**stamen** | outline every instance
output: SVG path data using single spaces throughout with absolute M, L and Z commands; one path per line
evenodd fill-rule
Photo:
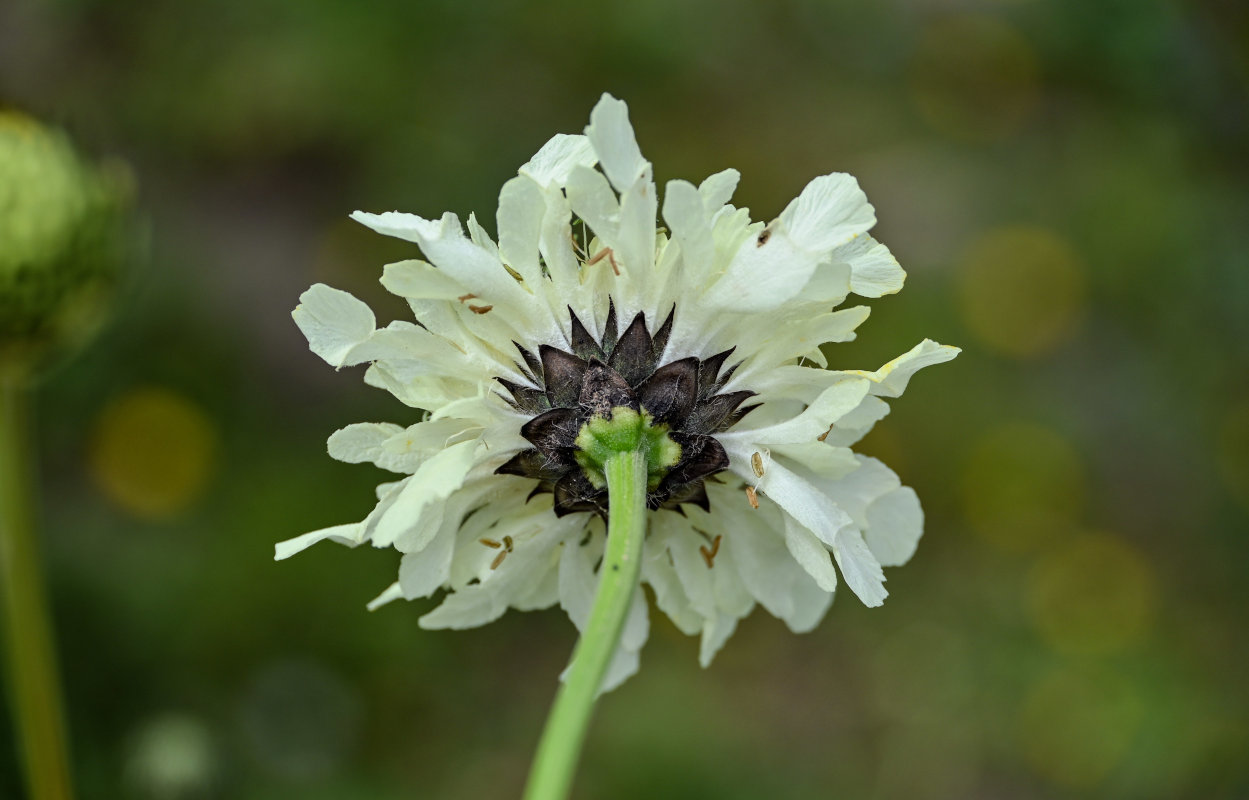
M 585 262 L 585 266 L 591 266 L 599 262 L 605 257 L 607 257 L 615 275 L 619 276 L 621 273 L 617 262 L 615 259 L 613 250 L 610 248 L 604 248 L 589 260 Z
M 755 488 L 751 486 L 746 486 L 745 489 L 748 501 L 753 509 L 758 509 L 759 505 L 757 493 Z
M 722 535 L 717 534 L 714 538 L 710 549 L 705 545 L 700 546 L 699 550 L 709 570 L 713 567 L 715 558 L 718 553 L 722 539 Z
M 764 467 L 762 455 L 758 451 L 752 453 L 751 460 L 752 469 L 757 478 L 762 478 L 764 475 Z
M 473 313 L 480 315 L 487 313 L 492 310 L 493 306 L 491 305 L 479 306 L 470 304 L 468 307 Z
M 486 538 L 482 538 L 478 540 L 482 544 L 493 549 L 498 549 L 504 546 L 498 541 L 492 539 Z

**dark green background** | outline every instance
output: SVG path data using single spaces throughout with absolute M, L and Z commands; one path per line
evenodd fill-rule
M 50 378 L 39 395 L 45 546 L 83 798 L 463 798 L 516 797 L 574 630 L 561 613 L 514 614 L 475 632 L 421 632 L 415 620 L 431 601 L 363 610 L 396 573 L 396 553 L 321 545 L 289 562 L 272 563 L 273 542 L 366 514 L 380 471 L 330 461 L 324 437 L 353 420 L 416 421 L 412 412 L 347 371 L 336 374 L 308 352 L 288 313 L 307 284 L 322 280 L 365 297 L 385 321 L 405 311 L 376 284 L 382 265 L 413 253 L 346 220 L 350 210 L 477 213 L 491 229 L 498 188 L 553 132 L 579 132 L 601 91 L 624 98 L 658 180 L 696 179 L 731 165 L 744 174 L 736 202 L 769 219 L 816 173 L 854 172 L 879 211 L 876 231 L 911 273 L 903 294 L 878 301 L 857 342 L 827 350 L 835 366 L 875 368 L 926 336 L 965 348 L 957 361 L 921 374 L 863 448 L 884 457 L 920 494 L 929 518 L 914 562 L 889 573 L 890 600 L 870 611 L 844 592 L 816 632 L 798 637 L 757 609 L 706 672 L 697 666 L 696 645 L 656 614 L 640 673 L 600 705 L 577 786 L 581 798 L 1229 798 L 1249 796 L 1246 565 L 1249 512 L 1249 12 L 1239 3 L 1059 0 L 538 3 L 251 1 L 208 3 L 7 0 L 0 8 L 0 102 L 67 128 L 85 150 L 131 163 L 151 241 L 101 342 Z M 0 797 L 20 797 L 11 731 L 0 725 Z

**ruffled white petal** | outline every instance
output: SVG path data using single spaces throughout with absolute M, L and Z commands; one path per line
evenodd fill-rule
M 283 560 L 299 552 L 316 543 L 327 539 L 352 547 L 356 546 L 361 540 L 359 535 L 362 527 L 360 523 L 351 523 L 331 527 L 307 533 L 279 543 L 275 544 L 275 560 Z
M 873 383 L 871 393 L 878 396 L 897 397 L 903 393 L 912 375 L 920 369 L 929 366 L 950 361 L 961 352 L 960 348 L 942 345 L 929 339 L 925 340 L 905 354 L 893 360 L 874 372 L 851 370 L 844 373 L 865 377 Z
M 375 316 L 367 305 L 350 294 L 322 284 L 315 284 L 300 296 L 300 303 L 291 315 L 308 342 L 311 350 L 332 366 L 341 367 L 347 364 L 347 358 L 354 347 L 365 340 L 373 333 L 376 323 Z
M 865 535 L 866 543 L 883 567 L 898 566 L 906 563 L 914 553 L 922 533 L 924 516 L 917 495 L 911 487 L 901 487 L 883 495 L 868 506 L 866 513 L 868 526 Z
M 649 163 L 642 156 L 628 117 L 628 110 L 625 103 L 605 93 L 591 112 L 590 121 L 585 132 L 597 155 L 603 170 L 615 188 L 623 193 L 648 169 Z
M 594 165 L 598 158 L 590 141 L 587 137 L 580 135 L 557 134 L 536 153 L 533 158 L 519 169 L 519 174 L 526 176 L 544 188 L 565 183 L 570 170 L 577 166 L 589 167 Z

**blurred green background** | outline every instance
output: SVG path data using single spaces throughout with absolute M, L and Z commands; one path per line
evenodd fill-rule
M 902 294 L 878 301 L 857 342 L 828 350 L 834 365 L 873 369 L 927 336 L 965 348 L 957 362 L 923 373 L 865 444 L 919 491 L 929 519 L 913 563 L 889 572 L 890 601 L 873 611 L 842 595 L 817 632 L 796 637 L 759 608 L 706 672 L 697 667 L 696 644 L 656 613 L 641 672 L 601 704 L 577 785 L 582 798 L 1237 798 L 1249 796 L 1249 639 L 1246 635 L 1249 462 L 1249 5 L 1225 2 L 987 0 L 573 3 L 238 0 L 210 3 L 5 0 L 0 6 L 0 103 L 65 127 L 88 152 L 129 161 L 152 238 L 101 341 L 46 382 L 39 395 L 44 537 L 82 798 L 468 798 L 516 796 L 575 631 L 561 613 L 514 614 L 474 632 L 421 632 L 415 620 L 433 601 L 363 609 L 395 577 L 397 553 L 322 545 L 286 563 L 272 562 L 273 542 L 366 514 L 381 471 L 330 461 L 323 439 L 350 421 L 416 421 L 409 408 L 311 356 L 288 314 L 307 284 L 323 280 L 367 299 L 385 321 L 406 311 L 377 284 L 382 265 L 414 252 L 348 221 L 352 209 L 493 215 L 499 186 L 554 132 L 579 132 L 602 90 L 624 98 L 659 182 L 736 167 L 744 174 L 736 202 L 769 219 L 817 173 L 854 172 L 879 212 L 877 233 L 910 272 Z M 0 724 L 0 797 L 21 797 L 11 731 Z

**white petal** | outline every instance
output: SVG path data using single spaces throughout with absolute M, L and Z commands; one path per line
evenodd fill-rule
M 320 541 L 327 539 L 353 547 L 360 543 L 359 535 L 363 526 L 359 523 L 352 523 L 331 527 L 307 533 L 279 543 L 275 544 L 275 560 L 283 560 L 295 554 Z
M 397 580 L 389 586 L 379 595 L 367 604 L 367 610 L 372 611 L 394 601 L 403 598 L 403 593 Z
M 403 430 L 400 426 L 387 423 L 358 423 L 344 427 L 330 436 L 327 442 L 328 453 L 332 458 L 348 463 L 372 463 L 380 465 L 379 461 L 383 458 L 382 444 Z
M 550 140 L 534 155 L 532 159 L 520 168 L 519 173 L 528 177 L 544 188 L 554 185 L 562 185 L 566 182 L 569 171 L 576 166 L 592 167 L 598 160 L 588 137 L 580 135 L 557 134 Z
M 790 420 L 763 428 L 750 430 L 733 430 L 718 436 L 726 448 L 731 444 L 771 445 L 776 444 L 797 444 L 815 441 L 845 414 L 857 407 L 867 392 L 870 384 L 866 381 L 850 380 L 838 382 L 826 390 L 803 412 Z
M 733 311 L 762 311 L 777 308 L 798 295 L 810 278 L 820 260 L 820 254 L 800 248 L 782 227 L 777 227 L 761 244 L 758 238 L 743 243 L 726 267 L 723 274 L 703 298 L 710 307 Z
M 381 281 L 382 285 L 390 292 L 401 297 L 419 299 L 455 300 L 466 293 L 467 289 L 447 273 L 426 262 L 418 260 L 409 260 L 385 265 Z
M 876 607 L 881 605 L 888 594 L 882 585 L 885 579 L 880 565 L 866 544 L 859 530 L 852 527 L 846 527 L 838 530 L 833 545 L 833 553 L 843 577 L 850 588 L 867 607 Z
M 570 172 L 567 190 L 567 196 L 572 209 L 594 232 L 598 237 L 608 242 L 613 242 L 619 227 L 619 202 L 602 173 L 588 168 L 578 167 Z
M 871 394 L 888 397 L 897 397 L 903 393 L 911 376 L 921 368 L 950 361 L 961 352 L 960 348 L 941 345 L 929 339 L 925 340 L 905 354 L 893 360 L 875 372 L 853 370 L 843 371 L 847 374 L 859 375 L 872 381 Z
M 793 517 L 826 544 L 832 546 L 838 531 L 854 525 L 853 519 L 829 497 L 809 482 L 774 459 L 768 467 L 764 477 L 760 480 L 759 491 L 776 502 L 786 513 Z M 755 477 L 749 465 L 750 453 L 726 447 L 732 458 L 731 463 L 733 471 L 747 481 L 754 481 Z
M 399 582 L 404 598 L 411 599 L 430 596 L 447 581 L 449 574 L 458 524 L 454 526 L 444 524 L 434 538 L 421 551 L 405 553 L 401 561 L 399 573 Z
M 709 216 L 697 189 L 685 181 L 674 180 L 668 182 L 665 188 L 663 215 L 680 247 L 685 268 L 699 275 L 705 274 L 712 267 L 715 257 L 715 246 L 712 236 Z
M 843 173 L 835 173 L 814 178 L 787 207 L 780 217 L 793 240 L 805 251 L 825 253 L 850 241 L 853 237 L 870 229 L 876 223 L 875 212 L 853 176 Z
M 802 465 L 822 478 L 839 479 L 860 468 L 860 463 L 849 448 L 836 446 L 816 440 L 804 443 L 781 445 L 776 445 L 773 454 L 780 456 L 784 456 Z
M 348 293 L 322 284 L 315 284 L 300 296 L 300 305 L 292 312 L 292 317 L 309 342 L 310 349 L 332 366 L 343 367 L 351 349 L 369 337 L 375 329 L 376 321 L 371 309 L 364 303 Z
M 737 169 L 729 168 L 708 177 L 699 185 L 698 190 L 707 212 L 709 216 L 713 215 L 729 202 L 739 182 L 740 174 Z
M 875 423 L 887 416 L 890 410 L 889 404 L 877 397 L 869 395 L 862 400 L 860 405 L 837 421 L 825 441 L 829 444 L 848 447 L 861 439 L 871 430 Z
M 785 544 L 790 554 L 794 559 L 816 583 L 821 590 L 830 594 L 834 593 L 837 585 L 837 578 L 831 555 L 828 550 L 815 536 L 812 532 L 791 517 L 785 516 Z
M 862 234 L 834 252 L 833 256 L 837 261 L 848 264 L 851 270 L 850 287 L 853 292 L 864 297 L 879 297 L 900 291 L 907 275 L 887 247 L 866 234 Z
M 731 636 L 737 627 L 738 621 L 737 617 L 721 614 L 717 614 L 714 618 L 707 621 L 704 626 L 700 643 L 699 658 L 700 665 L 704 668 L 708 667 L 715 656 Z
M 379 522 L 372 538 L 375 547 L 389 546 L 408 533 L 423 530 L 425 535 L 432 537 L 437 531 L 422 525 L 422 514 L 430 505 L 445 498 L 461 486 L 469 470 L 475 462 L 476 441 L 466 441 L 443 450 L 423 463 Z M 419 550 L 419 543 L 413 542 L 403 549 Z
M 655 594 L 656 606 L 670 618 L 679 630 L 688 635 L 699 633 L 704 620 L 692 607 L 669 555 L 666 536 L 656 527 L 652 527 L 644 554 L 642 570 L 643 580 L 651 586 Z
M 868 525 L 865 535 L 866 544 L 882 566 L 898 566 L 906 563 L 915 552 L 923 527 L 923 513 L 916 493 L 909 487 L 901 487 L 882 496 L 869 506 L 866 513 Z
M 539 247 L 544 217 L 547 209 L 545 196 L 537 183 L 528 177 L 522 175 L 505 183 L 500 193 L 497 217 L 500 253 L 503 260 L 520 274 L 529 284 L 531 288 L 538 286 L 541 279 L 541 267 L 539 261 Z
M 605 93 L 591 112 L 590 123 L 586 129 L 586 135 L 592 144 L 604 171 L 617 191 L 623 193 L 640 177 L 649 165 L 642 156 L 628 118 L 627 104 Z

